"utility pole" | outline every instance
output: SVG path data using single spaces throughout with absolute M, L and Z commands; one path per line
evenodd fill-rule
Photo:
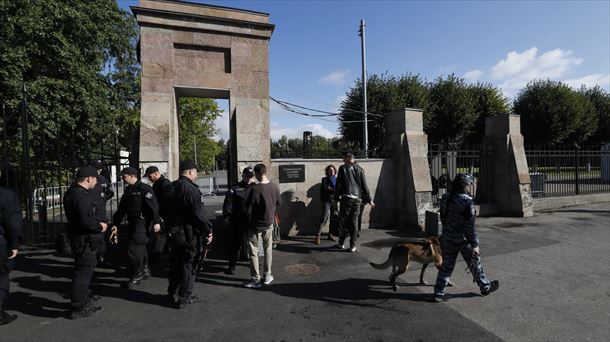
M 363 115 L 364 119 L 363 126 L 363 144 L 362 148 L 364 152 L 364 158 L 368 158 L 368 132 L 367 109 L 367 87 L 366 64 L 366 58 L 365 35 L 365 27 L 366 27 L 364 19 L 361 19 L 360 24 L 359 35 L 361 38 L 361 45 L 362 67 L 362 78 L 363 92 L 362 96 L 363 106 Z

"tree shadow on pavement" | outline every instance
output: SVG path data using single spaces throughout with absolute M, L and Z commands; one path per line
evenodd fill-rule
M 366 307 L 376 306 L 381 306 L 390 299 L 397 299 L 420 302 L 430 302 L 432 297 L 431 293 L 392 293 L 387 281 L 372 279 L 350 278 L 340 280 L 316 283 L 290 283 L 286 284 L 278 283 L 272 285 L 264 288 L 266 290 L 282 296 L 320 301 L 343 305 L 352 305 Z
M 10 294 L 7 301 L 7 310 L 13 310 L 28 315 L 40 317 L 55 318 L 66 317 L 66 311 L 68 308 L 68 303 L 62 303 L 45 298 L 37 297 L 25 292 L 19 291 Z

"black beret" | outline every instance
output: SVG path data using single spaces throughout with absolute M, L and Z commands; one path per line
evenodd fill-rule
M 145 171 L 145 172 L 144 176 L 147 177 L 151 174 L 159 171 L 158 167 L 154 166 L 149 166 Z
M 121 175 L 129 174 L 132 175 L 137 176 L 138 172 L 134 167 L 127 167 L 121 170 Z
M 76 174 L 76 178 L 78 179 L 80 178 L 93 177 L 97 177 L 98 174 L 96 169 L 90 166 L 86 166 L 88 167 L 83 167 L 79 168 Z
M 179 168 L 179 172 L 183 172 L 184 171 L 193 169 L 197 169 L 197 165 L 196 165 L 195 161 L 191 160 L 186 160 L 181 162 Z

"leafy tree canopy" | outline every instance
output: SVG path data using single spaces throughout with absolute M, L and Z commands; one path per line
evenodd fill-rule
M 179 128 L 179 138 L 180 160 L 189 159 L 196 160 L 198 167 L 206 171 L 210 171 L 214 169 L 215 160 L 216 156 L 222 152 L 223 146 L 211 139 L 219 132 L 214 125 L 214 120 L 221 116 L 222 112 L 214 100 L 206 98 L 181 97 L 178 102 Z

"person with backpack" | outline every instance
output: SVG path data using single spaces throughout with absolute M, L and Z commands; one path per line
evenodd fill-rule
M 480 288 L 481 295 L 485 296 L 499 289 L 499 284 L 497 280 L 489 281 L 481 265 L 479 241 L 475 226 L 475 219 L 476 215 L 473 198 L 470 189 L 474 184 L 474 179 L 470 174 L 457 173 L 451 185 L 450 192 L 443 195 L 441 200 L 440 215 L 443 229 L 441 239 L 443 263 L 438 272 L 433 298 L 434 302 L 441 302 L 445 300 L 445 291 L 456 263 L 458 253 L 462 255 L 474 280 Z
M 241 181 L 227 191 L 223 205 L 223 214 L 225 225 L 229 230 L 229 253 L 227 274 L 234 274 L 237 261 L 240 249 L 242 249 L 244 256 L 247 252 L 247 236 L 246 236 L 248 225 L 248 211 L 246 207 L 246 202 L 249 188 L 254 182 L 254 170 L 250 167 L 245 167 L 242 172 L 242 177 Z

